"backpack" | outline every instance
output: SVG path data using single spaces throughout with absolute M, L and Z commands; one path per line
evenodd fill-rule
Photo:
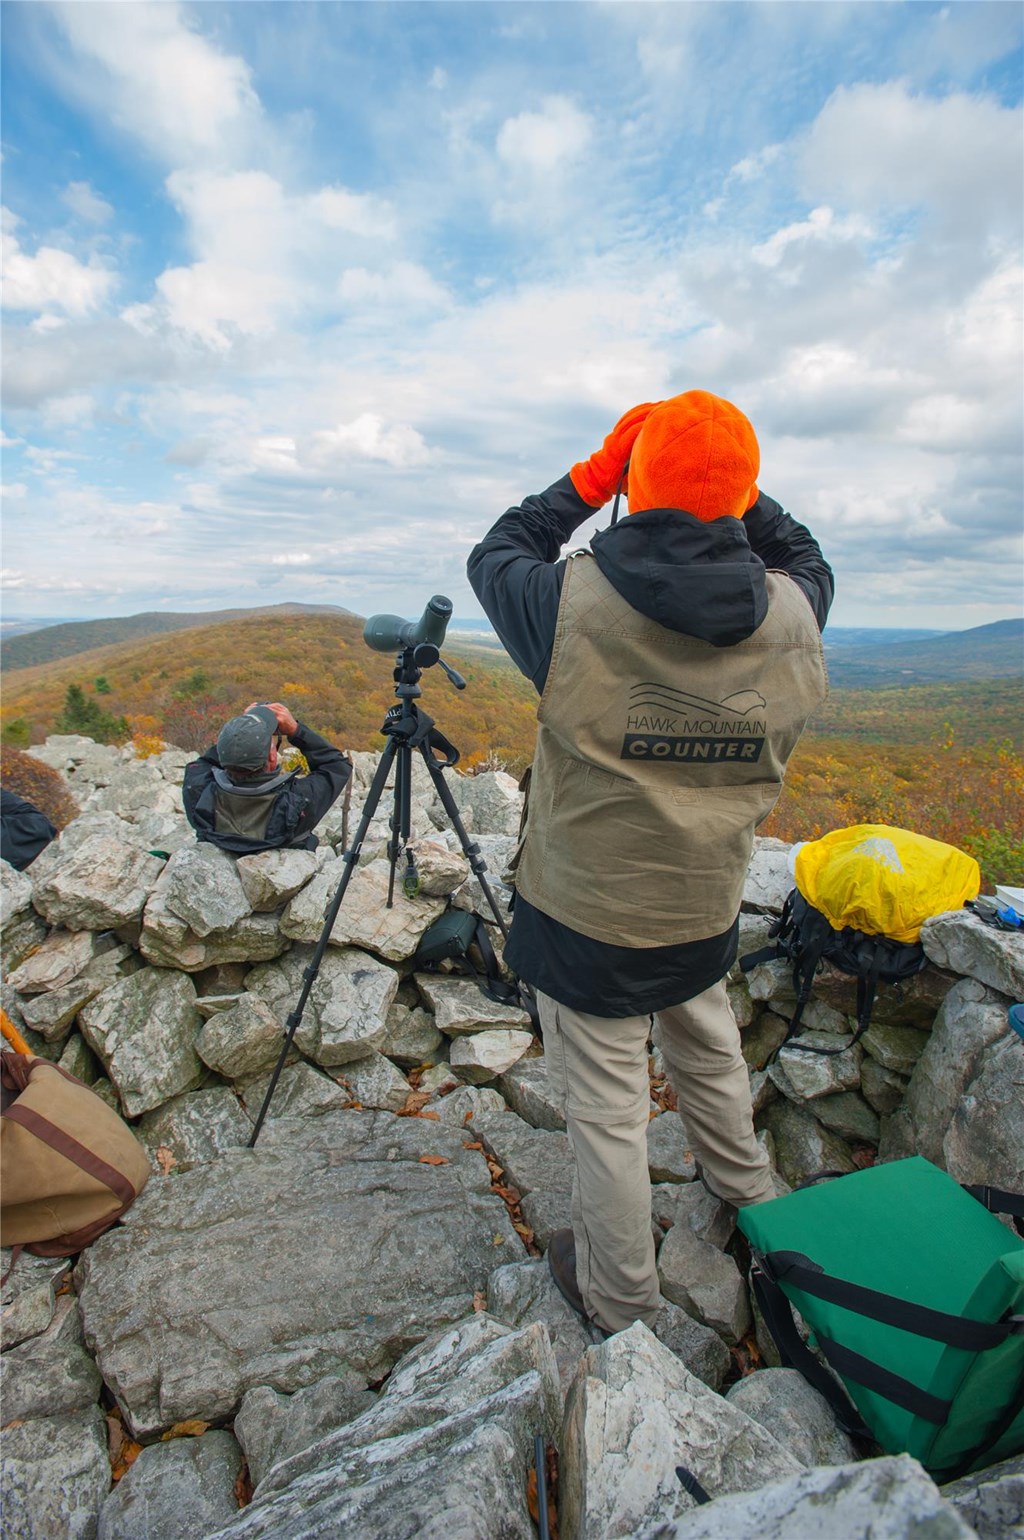
M 825 1056 L 842 1053 L 858 1041 L 867 1029 L 879 981 L 899 983 L 921 971 L 928 961 L 919 939 L 921 925 L 928 916 L 961 907 L 980 887 L 979 863 L 954 847 L 905 830 L 882 825 L 856 825 L 796 847 L 796 886 L 785 899 L 781 917 L 770 928 L 774 943 L 738 959 L 744 973 L 766 961 L 783 958 L 791 962 L 796 1004 L 781 1050 L 797 1034 L 818 967 L 824 960 L 857 980 L 856 1029 L 850 1040 L 830 1049 L 793 1042 L 792 1048 Z
M 0 1118 L 0 1245 L 45 1256 L 67 1256 L 82 1250 L 120 1218 L 144 1187 L 151 1171 L 146 1151 L 119 1115 L 81 1081 L 48 1060 L 5 1051 L 0 1056 L 0 1083 L 3 1089 L 3 1109 Z
M 530 1014 L 533 1031 L 539 1032 L 539 1018 L 532 990 L 520 980 L 509 981 L 503 978 L 484 920 L 474 913 L 450 907 L 424 931 L 412 964 L 415 971 L 438 972 L 440 962 L 447 961 L 454 965 L 450 971 L 474 978 L 487 997 L 500 1003 L 516 1005 Z M 474 946 L 483 964 L 481 971 L 470 954 Z
M 854 1437 L 878 1444 L 887 1453 L 909 1452 L 941 1483 L 1024 1451 L 1024 1241 L 995 1218 L 997 1211 L 1024 1216 L 1024 1197 L 983 1187 L 963 1187 L 920 1155 L 845 1175 L 739 1211 L 737 1221 L 753 1251 L 752 1284 L 762 1314 L 786 1365 L 797 1369 L 828 1400 L 842 1427 Z M 802 1341 L 793 1316 L 794 1305 L 811 1331 L 811 1344 L 829 1367 Z

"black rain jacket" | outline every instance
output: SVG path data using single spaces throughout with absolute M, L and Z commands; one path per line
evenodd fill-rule
M 215 745 L 185 768 L 182 793 L 185 813 L 200 842 L 209 842 L 235 854 L 250 854 L 273 848 L 315 849 L 319 841 L 312 831 L 343 790 L 353 771 L 350 758 L 300 722 L 288 741 L 301 751 L 310 767 L 310 775 L 288 774 L 278 787 L 263 839 L 250 839 L 235 834 L 219 833 L 216 828 L 216 794 L 218 789 L 215 772 L 221 769 Z M 268 789 L 277 777 L 267 777 Z
M 634 609 L 663 625 L 722 647 L 736 644 L 757 629 L 767 615 L 766 568 L 784 571 L 804 592 L 821 630 L 835 593 L 832 573 L 811 533 L 762 492 L 742 520 L 726 517 L 707 524 L 678 509 L 654 509 L 630 515 L 593 536 L 589 546 L 604 576 Z M 506 960 L 518 975 L 568 1007 L 609 1018 L 650 1013 L 695 997 L 722 978 L 736 958 L 738 922 L 720 935 L 672 946 L 640 949 L 602 944 L 561 924 L 517 895 Z M 549 669 L 566 564 L 559 553 L 577 528 L 595 514 L 566 477 L 504 514 L 470 554 L 467 570 L 471 585 L 507 652 L 542 693 Z

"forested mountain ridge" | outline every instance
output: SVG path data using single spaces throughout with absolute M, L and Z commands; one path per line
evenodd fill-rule
M 352 617 L 353 612 L 334 605 L 314 605 L 289 602 L 251 609 L 237 608 L 206 612 L 145 612 L 131 616 L 85 621 L 70 621 L 22 632 L 5 640 L 0 655 L 0 667 L 7 672 L 68 657 L 109 645 L 139 640 L 158 634 L 218 624 L 240 619 L 303 614 L 323 614 Z
M 891 685 L 922 684 L 941 680 L 1015 678 L 1024 677 L 1024 618 L 999 621 L 961 631 L 951 632 L 922 639 L 902 640 L 896 634 L 882 643 L 837 646 L 833 652 L 829 647 L 829 631 L 825 632 L 826 656 L 831 680 L 838 688 L 881 687 Z
M 393 656 L 374 652 L 362 642 L 362 620 L 347 613 L 267 612 L 105 647 L 5 674 L 1 723 L 5 742 L 25 746 L 56 730 L 95 733 L 91 725 L 59 724 L 72 686 L 89 710 L 102 712 L 118 737 L 132 736 L 140 753 L 164 738 L 197 753 L 213 741 L 223 722 L 255 700 L 282 700 L 306 723 L 346 749 L 380 749 L 382 718 L 394 701 Z M 1024 867 L 1024 717 L 1020 679 L 998 678 L 899 684 L 851 690 L 837 687 L 832 663 L 831 696 L 810 723 L 793 756 L 780 802 L 760 832 L 795 841 L 855 822 L 895 823 L 969 849 L 981 859 L 990 880 L 1018 880 Z M 461 768 L 498 763 L 518 776 L 533 757 L 537 694 L 503 653 L 451 637 L 444 647 L 444 659 L 466 676 L 466 691 L 454 690 L 439 667 L 423 672 L 421 706 L 462 753 Z

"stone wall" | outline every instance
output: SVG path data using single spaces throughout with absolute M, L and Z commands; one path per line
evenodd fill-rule
M 687 1463 L 722 1504 L 755 1489 L 765 1514 L 835 1503 L 836 1523 L 896 1479 L 907 1498 L 886 1536 L 939 1513 L 950 1536 L 973 1532 L 912 1460 L 859 1461 L 822 1400 L 788 1369 L 751 1369 L 752 1329 L 767 1365 L 774 1351 L 752 1314 L 742 1249 L 729 1212 L 703 1192 L 653 1044 L 649 1143 L 663 1308 L 654 1332 L 638 1326 L 603 1345 L 560 1299 L 540 1258 L 552 1231 L 569 1222 L 572 1162 L 527 1014 L 488 1000 L 471 980 L 418 973 L 411 962 L 423 930 L 451 903 L 494 919 L 421 764 L 415 763 L 412 834 L 422 888 L 387 905 L 387 795 L 367 835 L 257 1148 L 248 1142 L 329 901 L 341 877 L 342 808 L 326 815 L 317 852 L 271 852 L 237 860 L 195 842 L 179 806 L 185 754 L 173 748 L 146 761 L 82 738 L 53 738 L 32 753 L 65 774 L 82 812 L 24 874 L 2 864 L 3 1005 L 36 1052 L 67 1067 L 124 1115 L 148 1149 L 154 1176 L 125 1220 L 69 1264 L 21 1257 L 3 1294 L 5 1511 L 12 1536 L 257 1536 L 532 1535 L 526 1484 L 535 1433 L 560 1453 L 562 1537 L 731 1532 L 695 1529 L 673 1467 Z M 781 1045 L 795 1001 L 787 967 L 773 962 L 729 979 L 761 1131 L 783 1191 L 810 1175 L 920 1152 L 962 1181 L 1024 1189 L 1024 1047 L 1007 1026 L 1007 1004 L 1024 997 L 1024 943 L 960 913 L 930 920 L 922 935 L 930 965 L 901 991 L 881 986 L 871 1028 L 858 1045 L 826 1058 Z M 448 778 L 503 911 L 510 895 L 500 878 L 518 830 L 520 795 L 508 775 Z M 761 946 L 790 886 L 786 845 L 759 839 L 745 888 L 740 952 Z M 850 1036 L 855 984 L 826 969 L 803 1020 L 802 1041 L 834 1047 Z M 350 839 L 377 757 L 357 754 Z M 108 1441 L 142 1453 L 112 1489 Z M 996 1481 L 1004 1508 L 1020 1478 L 1011 1470 Z M 426 1527 L 405 1523 L 412 1491 Z

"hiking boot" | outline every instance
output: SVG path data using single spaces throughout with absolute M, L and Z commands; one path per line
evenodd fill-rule
M 548 1267 L 556 1286 L 569 1305 L 598 1333 L 605 1339 L 612 1334 L 588 1316 L 576 1277 L 576 1258 L 574 1234 L 571 1228 L 563 1228 L 552 1233 L 547 1250 Z

